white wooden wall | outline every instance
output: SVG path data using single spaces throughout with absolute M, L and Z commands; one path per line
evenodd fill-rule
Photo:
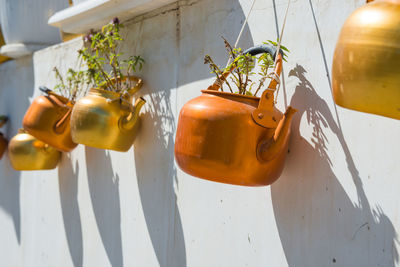
M 364 4 L 364 0 L 292 0 L 283 42 L 291 51 L 284 69 L 284 84 L 279 97 L 279 107 L 283 110 L 289 104 L 300 110 L 294 117 L 290 150 L 283 175 L 270 187 L 250 188 L 220 184 L 194 178 L 182 172 L 174 163 L 174 139 L 179 111 L 186 101 L 196 96 L 214 80 L 203 62 L 203 55 L 210 54 L 220 66 L 227 62 L 221 35 L 234 43 L 250 6 L 250 0 L 203 0 L 199 1 L 183 1 L 128 22 L 124 34 L 127 40 L 123 48 L 127 54 L 140 54 L 147 60 L 142 75 L 147 85 L 138 93 L 148 101 L 142 113 L 142 129 L 133 147 L 126 153 L 106 151 L 80 146 L 70 154 L 64 154 L 60 166 L 53 171 L 16 172 L 11 169 L 7 154 L 0 162 L 0 266 L 48 267 L 61 266 L 148 266 L 189 267 L 290 266 L 312 267 L 331 266 L 399 266 L 399 243 L 400 133 L 399 121 L 335 107 L 330 92 L 330 69 L 336 40 L 344 20 L 356 8 Z M 55 65 L 62 71 L 76 66 L 76 51 L 82 44 L 79 39 L 36 52 L 32 58 L 28 57 L 0 65 L 0 114 L 7 114 L 12 122 L 3 130 L 10 139 L 21 125 L 23 115 L 33 97 L 39 95 L 38 85 L 54 86 L 55 80 L 51 70 Z M 275 38 L 282 25 L 287 0 L 257 0 L 240 44 L 244 48 Z

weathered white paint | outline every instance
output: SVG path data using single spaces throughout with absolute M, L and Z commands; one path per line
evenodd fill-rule
M 37 50 L 42 49 L 50 45 L 60 42 L 60 35 L 58 30 L 47 25 L 47 21 L 55 12 L 68 6 L 68 0 L 37 0 L 33 1 L 29 0 L 0 0 L 0 23 L 6 44 L 6 45 L 0 48 L 0 53 L 7 56 L 15 58 L 26 56 Z
M 109 152 L 80 146 L 70 154 L 64 154 L 59 169 L 39 172 L 15 172 L 11 170 L 7 156 L 0 162 L 0 266 L 7 266 L 216 266 L 399 266 L 398 250 L 399 215 L 400 157 L 400 125 L 398 121 L 335 107 L 331 98 L 329 76 L 334 46 L 341 26 L 348 15 L 365 1 L 294 0 L 289 14 L 284 43 L 291 51 L 284 72 L 285 85 L 280 92 L 279 105 L 281 109 L 290 104 L 299 110 L 294 120 L 290 151 L 283 176 L 272 187 L 250 188 L 226 185 L 200 180 L 183 173 L 174 163 L 173 144 L 179 110 L 185 102 L 196 96 L 214 80 L 203 62 L 203 55 L 208 53 L 222 66 L 226 60 L 221 34 L 233 42 L 250 7 L 250 1 L 204 0 L 193 4 L 176 6 L 157 15 L 153 13 L 131 21 L 125 29 L 127 38 L 123 50 L 131 54 L 141 54 L 147 62 L 142 75 L 147 84 L 139 93 L 148 101 L 142 115 L 142 129 L 134 147 L 127 153 Z M 0 112 L 11 116 L 11 123 L 5 132 L 9 138 L 16 133 L 31 97 L 39 94 L 37 87 L 44 84 L 50 87 L 55 83 L 51 69 L 55 65 L 63 71 L 76 65 L 75 50 L 81 47 L 81 41 L 75 40 L 34 53 L 33 68 L 28 57 L 0 65 Z M 281 27 L 287 0 L 258 1 L 240 45 L 246 47 L 276 37 L 275 10 Z

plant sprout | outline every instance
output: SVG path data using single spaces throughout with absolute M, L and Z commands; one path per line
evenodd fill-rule
M 91 83 L 89 79 L 87 79 L 87 75 L 86 71 L 77 71 L 70 68 L 67 70 L 65 81 L 60 73 L 57 67 L 54 67 L 53 70 L 55 72 L 55 76 L 57 80 L 57 83 L 54 89 L 55 92 L 67 98 L 72 102 L 75 102 L 77 97 L 81 94 L 81 95 L 85 95 L 88 90 Z
M 78 51 L 80 57 L 86 63 L 87 69 L 87 75 L 89 80 L 96 85 L 101 87 L 106 90 L 123 93 L 133 86 L 131 80 L 125 77 L 132 75 L 134 72 L 142 70 L 145 61 L 142 57 L 135 55 L 124 60 L 120 58 L 124 55 L 118 51 L 120 43 L 124 40 L 120 34 L 120 30 L 124 25 L 120 23 L 118 18 L 114 18 L 111 22 L 104 26 L 100 31 L 96 32 L 92 30 L 84 38 L 85 48 Z
M 206 55 L 204 59 L 204 64 L 208 64 L 212 73 L 216 75 L 218 83 L 221 85 L 221 90 L 224 91 L 223 86 L 224 82 L 227 85 L 231 93 L 235 93 L 243 95 L 256 95 L 261 90 L 265 83 L 266 79 L 270 77 L 268 72 L 270 68 L 274 67 L 274 61 L 272 57 L 269 53 L 264 53 L 257 57 L 249 54 L 243 54 L 242 48 L 233 48 L 227 40 L 222 37 L 224 41 L 226 49 L 229 55 L 233 60 L 226 68 L 222 68 L 215 64 L 210 56 Z M 287 55 L 284 51 L 289 52 L 287 48 L 281 45 L 281 47 L 283 54 L 283 60 L 286 60 Z M 224 78 L 223 73 L 231 72 L 230 82 Z M 275 46 L 278 46 L 277 42 L 269 40 L 263 44 L 271 44 Z M 255 73 L 256 61 L 259 67 L 259 71 Z M 256 81 L 254 80 L 257 74 L 260 78 Z M 238 90 L 234 92 L 232 85 Z

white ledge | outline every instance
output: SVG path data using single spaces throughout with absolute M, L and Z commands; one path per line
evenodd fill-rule
M 18 58 L 26 56 L 31 54 L 35 51 L 42 49 L 48 46 L 49 46 L 49 44 L 45 45 L 46 44 L 38 44 L 12 43 L 14 44 L 9 44 L 5 45 L 0 48 L 0 54 L 11 58 Z
M 49 19 L 48 24 L 60 28 L 63 32 L 79 34 L 88 32 L 91 29 L 98 29 L 110 21 L 112 18 L 117 17 L 121 20 L 125 20 L 137 16 L 155 9 L 169 4 L 177 0 L 88 0 L 78 4 L 57 12 Z

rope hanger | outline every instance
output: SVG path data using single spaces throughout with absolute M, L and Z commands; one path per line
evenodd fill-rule
M 237 38 L 233 48 L 237 48 L 237 46 L 238 44 L 245 27 L 248 21 L 248 19 L 252 11 L 255 4 L 256 0 L 253 0 L 252 4 L 243 24 Z M 232 56 L 231 54 L 230 56 L 227 63 L 226 67 L 228 67 L 231 62 Z
M 281 32 L 280 36 L 278 38 L 278 45 L 277 49 L 278 53 L 279 53 L 281 45 L 283 35 L 285 28 L 286 23 L 289 9 L 291 1 L 292 0 L 289 0 L 287 6 L 285 15 Z M 281 85 L 280 80 L 279 80 L 277 90 L 276 88 L 276 92 L 275 103 L 276 103 L 278 97 L 280 86 Z M 275 59 L 274 65 L 276 65 L 278 56 L 277 58 L 276 56 Z M 277 76 L 275 72 L 274 71 L 274 76 Z M 278 78 L 279 79 L 279 75 Z

